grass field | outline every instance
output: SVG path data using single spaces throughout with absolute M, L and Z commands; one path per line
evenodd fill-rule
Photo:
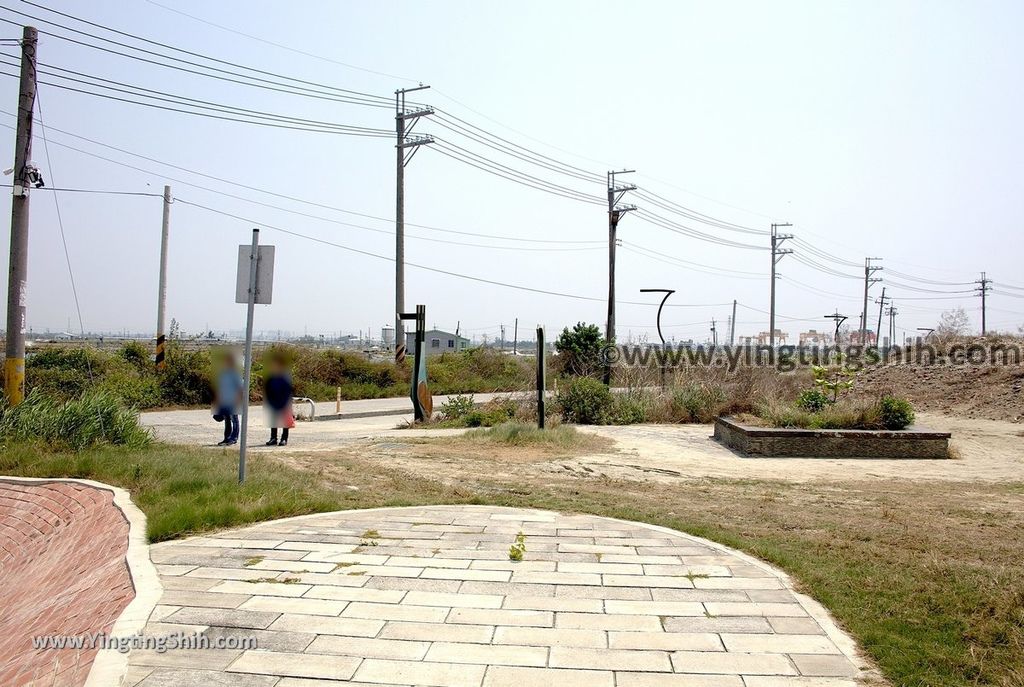
M 240 489 L 236 482 L 236 454 L 158 445 L 137 452 L 101 447 L 75 454 L 19 444 L 0 451 L 0 474 L 90 478 L 127 488 L 149 519 L 149 539 L 159 541 L 202 531 L 292 515 L 338 509 L 442 503 L 482 503 L 591 513 L 663 525 L 716 540 L 767 560 L 794 575 L 805 591 L 825 604 L 859 642 L 894 686 L 1024 685 L 1024 557 L 1020 554 L 1024 524 L 1024 484 L 940 483 L 915 484 L 904 480 L 801 483 L 707 479 L 672 485 L 556 476 L 501 482 L 487 479 L 452 486 L 350 458 L 321 458 L 320 468 L 292 467 L 276 457 L 252 456 L 248 483 Z M 499 446 L 517 441 L 506 428 L 467 438 Z

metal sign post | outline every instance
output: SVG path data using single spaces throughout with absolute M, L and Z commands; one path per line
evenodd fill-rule
M 236 303 L 247 303 L 246 336 L 244 354 L 243 400 L 239 446 L 239 467 L 238 472 L 239 484 L 244 483 L 246 472 L 246 456 L 249 407 L 249 394 L 251 378 L 253 326 L 255 304 L 271 304 L 275 246 L 259 246 L 259 229 L 254 227 L 251 246 L 239 245 L 238 268 L 236 287 Z
M 545 332 L 543 326 L 538 326 L 536 331 L 537 383 L 537 399 L 538 429 L 545 429 L 545 407 L 546 385 L 546 368 L 545 361 L 546 357 L 545 336 Z
M 410 396 L 414 410 L 414 420 L 418 422 L 431 419 L 432 411 L 432 397 L 427 386 L 426 353 L 424 349 L 425 333 L 425 305 L 417 305 L 415 313 L 398 313 L 399 320 L 415 320 L 414 351 L 414 361 L 411 377 Z

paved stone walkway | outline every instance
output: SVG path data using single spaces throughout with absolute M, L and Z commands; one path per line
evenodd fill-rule
M 758 561 L 715 544 L 666 529 L 597 517 L 495 507 L 441 506 L 342 512 L 288 519 L 150 548 L 165 591 L 144 632 L 148 635 L 198 632 L 212 638 L 256 638 L 259 649 L 134 650 L 126 684 L 147 687 L 202 685 L 273 687 L 328 687 L 333 684 L 376 685 L 602 687 L 851 687 L 864 675 L 853 642 L 836 628 L 820 605 L 792 591 L 786 577 Z M 510 562 L 508 550 L 519 532 L 525 534 L 526 553 L 522 562 Z

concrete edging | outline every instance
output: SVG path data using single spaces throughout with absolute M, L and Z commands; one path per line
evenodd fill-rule
M 146 517 L 131 500 L 128 492 L 123 489 L 92 480 L 64 478 L 35 478 L 0 476 L 0 482 L 18 482 L 32 484 L 65 483 L 75 483 L 112 493 L 114 506 L 119 509 L 129 525 L 128 546 L 125 555 L 125 562 L 136 594 L 115 620 L 109 632 L 110 637 L 125 637 L 141 633 L 163 592 L 158 574 L 149 556 L 149 546 L 146 533 Z M 106 687 L 120 684 L 128 666 L 129 652 L 122 653 L 112 649 L 100 649 L 95 656 L 85 683 L 85 687 Z

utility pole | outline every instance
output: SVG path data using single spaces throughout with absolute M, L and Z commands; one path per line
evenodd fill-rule
M 159 272 L 158 301 L 155 360 L 157 371 L 163 371 L 165 367 L 165 349 L 166 337 L 165 322 L 167 283 L 168 249 L 171 196 L 171 189 L 170 185 L 165 185 L 163 195 L 162 227 Z
M 886 309 L 886 313 L 889 317 L 889 338 L 890 346 L 893 345 L 895 328 L 895 316 L 898 312 L 894 305 Z
M 793 234 L 778 234 L 778 228 L 791 227 L 791 223 L 771 223 L 771 267 L 770 290 L 770 310 L 769 343 L 770 347 L 774 348 L 776 328 L 775 324 L 776 316 L 775 310 L 776 304 L 776 283 L 777 279 L 776 266 L 783 256 L 792 253 L 792 249 L 783 249 L 779 248 L 784 241 L 793 238 Z
M 500 325 L 501 347 L 501 351 L 504 352 L 505 348 L 505 324 Z
M 975 290 L 981 297 L 981 333 L 982 337 L 986 336 L 987 331 L 986 322 L 986 295 L 991 289 L 991 280 L 987 279 L 986 272 L 981 272 L 981 279 L 974 282 L 979 285 Z
M 615 340 L 615 264 L 617 241 L 617 226 L 622 216 L 629 211 L 637 210 L 635 205 L 622 205 L 620 201 L 627 192 L 638 188 L 633 184 L 616 185 L 616 175 L 633 173 L 636 171 L 623 169 L 618 171 L 609 171 L 606 177 L 607 187 L 609 245 L 609 271 L 608 312 L 606 324 L 606 341 L 612 344 Z M 606 363 L 604 373 L 604 381 L 607 386 L 611 384 L 611 365 Z
M 738 300 L 734 299 L 732 309 L 732 314 L 730 322 L 730 338 L 729 342 L 730 346 L 733 346 L 735 342 L 736 316 L 737 301 Z
M 513 351 L 513 355 L 517 355 L 518 331 L 518 319 L 516 316 L 514 323 L 514 332 Z
M 404 297 L 404 170 L 421 145 L 432 143 L 434 139 L 429 136 L 408 137 L 419 118 L 433 114 L 434 110 L 428 107 L 411 111 L 406 111 L 406 93 L 430 88 L 421 84 L 414 88 L 395 90 L 396 153 L 396 244 L 395 267 L 396 284 L 395 299 L 395 356 L 396 362 L 404 361 L 406 345 L 403 322 L 399 314 L 405 311 Z
M 717 334 L 716 321 L 712 318 L 710 331 L 712 335 L 712 343 L 714 347 L 717 347 Z
M 882 296 L 876 301 L 879 303 L 879 309 L 878 322 L 876 331 L 880 334 L 881 330 L 882 314 L 883 309 L 887 301 L 892 299 L 888 299 L 885 294 L 886 292 L 886 287 L 883 286 Z M 876 336 L 876 345 L 879 344 Z
M 877 258 L 865 257 L 865 280 L 864 285 L 863 308 L 861 315 L 860 342 L 860 346 L 866 346 L 867 330 L 867 312 L 869 288 L 872 284 L 880 282 L 882 279 L 871 276 L 875 273 L 882 270 L 882 266 L 874 266 L 871 262 L 881 260 L 881 258 Z M 876 346 L 878 343 L 878 332 L 876 335 Z
M 5 395 L 8 403 L 13 407 L 23 402 L 25 389 L 25 332 L 27 324 L 26 300 L 29 217 L 29 187 L 40 182 L 37 171 L 31 167 L 32 122 L 36 90 L 36 53 L 38 33 L 34 27 L 26 26 L 23 30 L 19 96 L 17 118 L 13 186 L 6 342 L 6 355 L 4 367 Z

